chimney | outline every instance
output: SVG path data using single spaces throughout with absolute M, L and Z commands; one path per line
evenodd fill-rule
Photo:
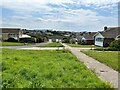
M 91 32 L 87 32 L 90 34 L 91 34 Z
M 107 30 L 107 26 L 105 26 L 104 29 L 105 32 Z

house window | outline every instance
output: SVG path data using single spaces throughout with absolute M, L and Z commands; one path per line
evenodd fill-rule
M 102 42 L 103 40 L 103 38 L 96 38 L 96 41 Z

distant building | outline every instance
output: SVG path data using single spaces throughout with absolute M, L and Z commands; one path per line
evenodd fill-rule
M 50 36 L 49 38 L 49 42 L 62 42 L 62 38 L 64 37 L 61 36 Z
M 26 34 L 21 34 L 23 35 L 19 38 L 30 38 L 32 37 Z
M 94 36 L 95 43 L 94 44 L 98 46 L 103 46 L 104 47 L 109 45 L 112 41 L 120 39 L 120 27 L 112 27 L 110 28 L 104 27 L 104 31 L 100 32 L 97 32 Z
M 1 36 L 0 39 L 0 40 L 4 41 L 9 39 L 10 38 L 14 38 L 14 39 L 19 41 L 19 39 L 22 35 L 22 30 L 19 28 L 0 28 L 2 32 L 0 36 Z
M 93 45 L 94 43 L 94 37 L 93 36 L 98 32 L 86 32 L 85 34 L 84 32 L 82 39 L 81 37 L 81 42 L 82 42 L 88 45 Z

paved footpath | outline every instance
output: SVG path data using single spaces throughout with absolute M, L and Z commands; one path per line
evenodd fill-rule
M 36 47 L 39 46 L 45 45 L 50 43 L 52 42 L 45 42 L 43 43 L 38 43 L 31 45 L 17 46 L 0 46 L 0 48 L 6 48 L 13 49 L 17 49 L 30 50 L 61 50 L 65 48 L 63 47 Z
M 100 76 L 98 77 L 105 81 L 109 82 L 110 83 L 116 88 L 118 88 L 118 72 L 109 67 L 104 64 L 103 64 L 92 58 L 88 56 L 81 52 L 80 53 L 80 48 L 73 48 L 65 44 L 62 44 L 66 47 L 65 48 L 69 50 L 82 62 L 90 69 L 94 71 L 96 73 L 98 74 L 96 75 Z

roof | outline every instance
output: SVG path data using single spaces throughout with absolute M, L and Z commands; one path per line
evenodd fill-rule
M 109 28 L 106 28 L 108 29 L 101 32 L 98 32 L 105 38 L 114 38 L 118 36 L 119 34 L 120 36 L 120 27 L 113 27 Z
M 20 28 L 0 28 L 1 31 L 2 29 L 2 33 L 18 33 L 20 30 Z
M 20 37 L 23 38 L 31 38 L 31 36 L 24 34 Z
M 88 32 L 84 34 L 83 33 L 83 37 L 87 40 L 94 40 L 93 36 L 98 32 Z
M 50 36 L 49 39 L 62 39 L 62 36 Z

